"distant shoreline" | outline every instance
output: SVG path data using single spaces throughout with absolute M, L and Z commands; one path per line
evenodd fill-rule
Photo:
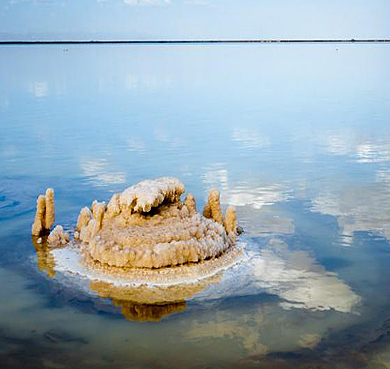
M 0 45 L 34 45 L 57 44 L 63 45 L 68 44 L 197 44 L 230 43 L 228 44 L 237 43 L 390 43 L 390 39 L 279 39 L 249 39 L 241 40 L 230 39 L 226 40 L 71 40 L 33 41 L 0 41 Z

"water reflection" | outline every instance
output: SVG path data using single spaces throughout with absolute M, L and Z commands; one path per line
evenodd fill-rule
M 174 314 L 184 311 L 187 304 L 185 300 L 191 298 L 196 294 L 210 286 L 218 283 L 221 278 L 221 274 L 220 274 L 192 283 L 167 286 L 147 286 L 143 285 L 139 286 L 120 286 L 102 281 L 91 281 L 89 287 L 91 291 L 96 291 L 99 297 L 111 299 L 114 305 L 120 307 L 121 314 L 127 319 L 133 321 L 159 321 L 165 317 Z
M 329 330 L 337 330 L 349 325 L 358 316 L 359 308 L 362 299 L 351 288 L 334 273 L 330 273 L 305 252 L 291 250 L 281 239 L 273 239 L 263 248 L 259 249 L 253 244 L 249 247 L 251 260 L 238 270 L 232 271 L 230 277 L 225 275 L 221 282 L 216 287 L 200 293 L 196 298 L 201 301 L 204 297 L 216 303 L 218 296 L 235 297 L 235 300 L 229 299 L 217 309 L 209 309 L 191 322 L 185 335 L 188 340 L 195 342 L 202 340 L 208 342 L 212 339 L 219 339 L 227 347 L 236 345 L 251 357 L 256 356 L 258 360 L 271 360 L 278 353 L 288 352 L 293 353 L 302 350 L 315 350 L 328 336 Z M 272 364 L 277 365 L 275 359 Z
M 131 151 L 136 152 L 140 154 L 144 154 L 147 149 L 145 142 L 140 138 L 138 137 L 133 136 L 128 139 L 128 150 Z
M 385 137 L 369 138 L 364 135 L 361 136 L 356 134 L 353 130 L 334 133 L 320 138 L 321 144 L 324 145 L 331 154 L 343 156 L 350 156 L 359 163 L 366 164 L 390 162 L 390 145 L 389 136 Z
M 45 239 L 37 236 L 32 236 L 32 240 L 35 250 L 37 258 L 37 263 L 39 270 L 45 273 L 49 278 L 53 278 L 56 274 L 54 269 L 55 265 L 55 261 L 50 248 L 47 243 Z
M 99 297 L 111 299 L 116 306 L 120 306 L 122 314 L 130 320 L 159 320 L 165 316 L 185 310 L 186 299 L 193 298 L 203 300 L 217 299 L 235 295 L 243 296 L 257 294 L 263 291 L 276 296 L 280 299 L 279 304 L 283 309 L 302 309 L 316 311 L 334 310 L 344 313 L 352 313 L 360 302 L 360 297 L 334 273 L 328 272 L 304 251 L 296 251 L 290 250 L 287 244 L 279 239 L 271 239 L 267 246 L 259 249 L 254 244 L 248 247 L 249 261 L 214 276 L 189 283 L 166 286 L 139 286 L 119 285 L 101 280 L 92 280 L 89 285 L 89 289 L 97 292 Z M 44 241 L 33 236 L 33 241 L 37 256 L 39 270 L 44 272 L 51 278 L 55 276 L 55 261 L 51 252 Z
M 345 283 L 335 274 L 327 271 L 304 251 L 293 251 L 289 250 L 287 244 L 282 241 L 277 239 L 271 240 L 266 248 L 261 250 L 259 255 L 253 257 L 251 263 L 255 280 L 255 284 L 272 294 L 276 294 L 283 300 L 280 304 L 283 308 L 288 309 L 292 308 L 305 309 L 316 311 L 331 310 L 347 313 L 353 312 L 362 299 Z
M 364 186 L 351 185 L 349 188 L 334 189 L 331 191 L 324 192 L 312 200 L 311 209 L 313 212 L 317 212 L 334 216 L 337 220 L 343 240 L 343 244 L 347 246 L 352 244 L 354 233 L 361 231 L 371 232 L 372 231 L 390 240 L 390 214 L 388 210 L 390 207 L 390 183 L 386 182 L 386 172 L 380 171 L 378 175 L 379 182 Z
M 361 163 L 378 163 L 383 162 L 390 161 L 390 146 L 389 142 L 377 143 L 365 142 L 357 147 L 357 161 Z
M 195 284 L 160 287 L 148 287 L 144 286 L 134 287 L 115 286 L 114 284 L 101 281 L 91 281 L 90 285 L 90 289 L 97 292 L 99 297 L 104 298 L 109 298 L 113 301 L 114 305 L 120 307 L 121 314 L 127 319 L 133 321 L 158 321 L 167 316 L 184 311 L 186 307 L 186 300 L 209 285 L 217 283 L 220 277 L 214 277 Z
M 121 314 L 127 319 L 131 321 L 160 321 L 163 317 L 180 312 L 185 310 L 186 304 L 185 300 L 180 301 L 164 302 L 165 301 L 152 303 L 153 297 L 149 303 L 147 298 L 140 302 L 137 289 L 133 288 L 124 288 L 116 287 L 107 283 L 98 281 L 94 281 L 90 283 L 90 289 L 97 292 L 100 298 L 110 298 L 115 306 L 120 307 Z
M 291 192 L 282 185 L 280 184 L 267 184 L 256 186 L 256 180 L 253 185 L 247 182 L 241 183 L 231 183 L 229 180 L 229 173 L 223 164 L 214 164 L 214 165 L 206 167 L 203 176 L 203 181 L 207 186 L 209 188 L 216 187 L 221 189 L 221 203 L 231 205 L 238 207 L 249 206 L 257 210 L 263 209 L 263 206 L 272 205 L 279 202 L 287 201 L 291 196 Z
M 45 81 L 37 81 L 33 82 L 30 88 L 34 94 L 36 96 L 34 97 L 40 98 L 44 97 L 48 95 L 49 91 L 48 83 Z
M 383 368 L 389 366 L 389 278 L 390 202 L 389 51 L 386 45 L 342 45 L 337 53 L 332 45 L 247 46 L 151 47 L 142 45 L 131 47 L 73 47 L 65 54 L 62 48 L 1 48 L 0 89 L 1 129 L 0 224 L 2 265 L 17 272 L 0 270 L 1 291 L 0 366 L 8 366 L 10 357 L 15 358 L 11 340 L 5 339 L 3 327 L 9 327 L 9 336 L 19 339 L 20 356 L 32 359 L 14 367 L 56 367 L 105 368 L 152 367 L 301 368 Z M 217 281 L 188 291 L 144 294 L 142 290 L 123 291 L 93 283 L 81 286 L 57 269 L 45 244 L 29 245 L 29 231 L 37 194 L 50 185 L 58 189 L 63 224 L 70 224 L 79 208 L 88 204 L 91 198 L 107 198 L 107 193 L 144 179 L 168 174 L 181 177 L 199 200 L 214 185 L 221 190 L 223 205 L 236 204 L 239 222 L 244 227 L 249 259 L 222 274 Z M 53 329 L 70 332 L 77 340 L 90 344 L 67 346 L 66 340 L 50 341 Z M 120 310 L 130 320 L 163 320 L 157 324 L 141 324 L 111 317 Z M 31 252 L 37 253 L 33 270 L 26 255 Z M 374 346 L 379 350 L 378 358 L 367 364 Z M 43 342 L 40 350 L 30 342 L 38 342 L 37 333 Z M 63 354 L 53 359 L 54 346 Z M 1 344 L 8 340 L 8 352 Z
M 126 174 L 122 172 L 118 172 L 114 171 L 112 167 L 106 159 L 92 159 L 88 160 L 80 160 L 80 166 L 82 171 L 85 178 L 95 186 L 106 186 L 126 183 Z
M 289 198 L 289 194 L 282 185 L 273 185 L 258 187 L 251 187 L 247 184 L 242 184 L 228 190 L 227 193 L 222 196 L 222 202 L 239 207 L 240 206 L 250 206 L 258 210 L 267 205 L 272 205 L 276 203 L 285 201 Z
M 257 149 L 266 147 L 270 145 L 270 140 L 268 137 L 264 136 L 255 130 L 244 128 L 238 127 L 233 129 L 232 135 L 231 137 L 232 141 L 239 143 L 244 149 Z

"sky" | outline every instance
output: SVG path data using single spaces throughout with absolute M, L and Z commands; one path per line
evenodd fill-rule
M 390 0 L 385 0 L 0 0 L 0 40 L 51 40 L 130 39 L 134 40 L 181 39 L 234 39 L 257 38 L 266 39 L 297 38 L 390 38 Z

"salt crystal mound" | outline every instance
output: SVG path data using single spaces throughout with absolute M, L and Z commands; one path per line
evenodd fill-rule
M 165 177 L 153 180 L 146 180 L 128 188 L 122 193 L 113 195 L 108 204 L 101 202 L 94 201 L 90 209 L 86 208 L 82 209 L 78 218 L 76 238 L 81 241 L 81 251 L 86 260 L 108 267 L 153 269 L 177 266 L 189 263 L 196 263 L 220 256 L 236 243 L 236 214 L 234 209 L 229 209 L 226 222 L 221 209 L 218 190 L 211 190 L 205 209 L 205 216 L 196 212 L 195 198 L 189 193 L 183 202 L 179 199 L 185 190 L 183 183 L 175 178 Z

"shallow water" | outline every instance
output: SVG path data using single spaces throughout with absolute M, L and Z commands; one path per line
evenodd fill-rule
M 386 45 L 364 44 L 309 44 L 303 45 L 36 46 L 4 46 L 0 48 L 0 282 L 0 368 L 298 368 L 390 368 L 390 69 L 390 48 Z M 104 200 L 140 180 L 167 175 L 179 177 L 196 197 L 198 209 L 202 208 L 212 186 L 220 189 L 224 206 L 236 205 L 240 225 L 246 230 L 241 240 L 245 245 L 245 260 L 199 284 L 171 292 L 171 303 L 151 304 L 148 290 L 126 291 L 108 291 L 105 284 L 91 284 L 56 269 L 53 256 L 43 247 L 33 244 L 30 234 L 37 196 L 50 186 L 56 189 L 57 222 L 72 230 L 80 208 L 95 199 Z

